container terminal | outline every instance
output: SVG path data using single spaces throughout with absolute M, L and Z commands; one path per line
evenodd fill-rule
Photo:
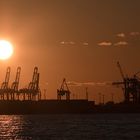
M 41 99 L 41 91 L 39 87 L 40 75 L 38 68 L 39 67 L 34 67 L 32 79 L 29 83 L 27 88 L 20 88 L 19 90 L 20 75 L 21 71 L 21 67 L 18 67 L 16 73 L 15 79 L 11 86 L 9 86 L 9 81 L 10 77 L 11 69 L 10 67 L 7 68 L 5 77 L 4 82 L 2 82 L 0 89 L 0 114 L 47 114 L 52 113 L 50 114 L 69 113 L 82 113 L 80 114 L 89 113 L 140 113 L 140 78 L 137 76 L 139 72 L 135 73 L 133 76 L 129 77 L 124 75 L 123 71 L 119 62 L 117 62 L 117 65 L 119 69 L 122 79 L 120 82 L 112 82 L 112 86 L 120 85 L 122 89 L 124 97 L 124 101 L 120 103 L 108 102 L 110 103 L 95 105 L 95 101 L 89 101 L 88 98 L 88 94 L 86 89 L 86 98 L 84 99 L 71 99 L 71 93 L 68 86 L 65 77 L 63 80 L 61 85 L 59 89 L 57 89 L 57 99 L 49 100 L 51 99 Z

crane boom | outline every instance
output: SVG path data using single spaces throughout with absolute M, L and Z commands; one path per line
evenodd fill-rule
M 8 87 L 10 76 L 11 68 L 9 66 L 6 71 L 5 81 L 2 83 L 1 88 L 2 89 L 7 89 Z
M 18 93 L 19 81 L 20 79 L 21 67 L 18 67 L 17 70 L 15 80 L 12 84 L 10 91 L 12 101 L 13 100 L 15 100 L 15 93 Z
M 8 67 L 6 73 L 5 82 L 7 85 L 7 87 L 9 82 L 10 76 L 10 71 L 11 71 L 10 67 Z
M 120 64 L 118 60 L 117 65 L 120 71 L 120 72 L 121 75 L 124 81 L 125 77 L 124 75 Z
M 17 70 L 15 80 L 12 84 L 12 85 L 11 89 L 15 91 L 16 90 L 18 90 L 19 81 L 20 77 L 21 67 L 18 67 Z

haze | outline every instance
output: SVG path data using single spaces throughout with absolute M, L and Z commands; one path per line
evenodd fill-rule
M 41 74 L 40 83 L 42 91 L 47 90 L 47 98 L 56 98 L 56 89 L 60 87 L 61 82 L 64 77 L 74 85 L 69 87 L 73 94 L 77 94 L 81 98 L 85 98 L 85 87 L 88 87 L 88 89 L 90 100 L 96 100 L 98 103 L 98 94 L 101 93 L 105 95 L 105 101 L 111 100 L 111 94 L 114 94 L 115 101 L 119 101 L 122 100 L 122 93 L 121 88 L 112 87 L 108 83 L 115 81 L 121 81 L 121 76 L 115 62 L 120 61 L 125 74 L 132 75 L 140 70 L 140 62 L 139 64 L 140 56 L 139 54 L 140 50 L 140 20 L 139 16 L 140 12 L 140 1 L 138 0 L 68 0 L 70 1 L 62 0 L 0 0 L 0 38 L 9 40 L 13 43 L 15 52 L 11 59 L 0 62 L 0 83 L 4 80 L 5 71 L 7 66 L 12 66 L 12 77 L 10 81 L 12 82 L 15 75 L 17 65 L 22 67 L 22 72 L 20 86 L 22 87 L 27 85 L 31 79 L 34 66 L 38 66 Z

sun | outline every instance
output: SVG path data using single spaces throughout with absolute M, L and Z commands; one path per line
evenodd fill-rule
M 13 53 L 13 47 L 11 43 L 9 41 L 5 40 L 0 40 L 0 58 L 1 60 L 5 60 L 11 57 Z

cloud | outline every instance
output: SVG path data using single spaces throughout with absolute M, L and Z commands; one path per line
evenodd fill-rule
M 111 46 L 115 46 L 122 47 L 124 46 L 124 47 L 129 45 L 130 46 L 139 46 L 140 44 L 140 32 L 138 31 L 132 31 L 134 32 L 130 32 L 126 34 L 126 33 L 121 32 L 117 34 L 116 35 L 114 39 L 110 40 L 112 39 L 109 39 L 106 41 L 101 42 L 96 45 L 103 47 Z M 118 41 L 118 39 L 122 39 L 120 40 Z M 113 41 L 117 40 L 116 42 Z M 118 37 L 120 38 L 115 38 L 117 37 Z
M 111 85 L 112 82 L 82 82 L 84 83 L 81 82 L 69 81 L 66 83 L 70 86 L 79 86 L 77 87 L 82 86 L 104 86 Z
M 121 41 L 116 43 L 115 42 L 114 46 L 127 46 L 128 44 L 129 43 L 125 41 Z
M 140 32 L 136 31 L 137 32 L 131 32 L 127 35 L 130 36 L 139 36 L 140 34 Z M 120 33 L 115 36 L 119 37 L 123 38 L 126 37 L 126 34 L 122 33 Z
M 62 41 L 58 43 L 62 46 L 67 46 L 72 47 L 70 46 L 74 47 L 72 46 L 77 47 L 79 46 L 80 48 L 80 46 L 87 47 L 89 46 L 89 43 L 87 42 L 82 42 L 81 40 L 81 42 L 67 41 Z
M 133 36 L 139 36 L 140 34 L 140 32 L 130 32 L 130 35 Z
M 125 38 L 123 37 L 127 36 L 123 33 L 120 33 L 116 35 L 118 36 L 117 37 Z
M 63 45 L 75 45 L 76 43 L 72 41 L 61 41 L 60 44 Z
M 90 44 L 88 42 L 84 42 L 83 44 L 84 46 L 88 46 Z
M 106 41 L 98 43 L 98 46 L 111 46 L 113 44 L 111 42 L 107 42 Z
M 76 43 L 72 41 L 70 41 L 69 44 L 71 45 L 75 45 Z

